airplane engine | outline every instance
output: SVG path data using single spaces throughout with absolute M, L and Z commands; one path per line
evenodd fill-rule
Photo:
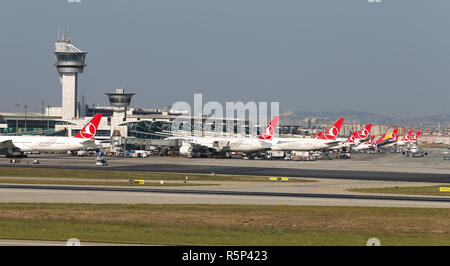
M 179 150 L 180 155 L 189 156 L 192 154 L 192 147 L 190 146 L 181 146 Z

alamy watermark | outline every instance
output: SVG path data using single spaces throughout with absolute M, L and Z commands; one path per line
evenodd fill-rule
M 279 114 L 279 102 L 259 102 L 257 103 L 252 101 L 245 103 L 241 101 L 235 102 L 226 102 L 224 107 L 220 102 L 212 101 L 203 104 L 203 94 L 194 94 L 194 106 L 192 107 L 188 102 L 182 101 L 177 102 L 172 105 L 172 110 L 177 111 L 184 111 L 184 113 L 174 120 L 171 127 L 172 132 L 184 131 L 191 132 L 196 136 L 202 136 L 204 132 L 235 134 L 243 134 L 256 135 L 258 131 L 265 128 L 269 120 Z M 270 117 L 268 114 L 268 108 L 270 105 Z
M 367 241 L 366 246 L 381 246 L 381 241 L 377 238 L 371 238 Z
M 81 243 L 79 239 L 75 238 L 72 238 L 68 240 L 67 239 L 66 246 L 81 246 Z

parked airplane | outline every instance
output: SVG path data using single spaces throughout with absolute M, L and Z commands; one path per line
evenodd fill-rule
M 428 153 L 420 150 L 419 146 L 415 145 L 412 146 L 412 147 L 402 152 L 402 154 L 406 156 L 407 157 L 423 157 L 427 155 L 428 155 Z
M 372 128 L 373 124 L 367 124 L 362 130 L 355 135 L 355 143 L 358 144 L 366 141 L 369 140 L 370 136 L 370 132 Z
M 336 140 L 344 121 L 344 118 L 340 118 L 326 131 L 322 134 L 318 134 L 315 138 L 275 138 L 272 140 L 272 144 L 271 151 L 309 151 L 325 149 L 338 145 L 341 142 Z
M 413 131 L 414 130 L 410 130 L 404 137 L 398 140 L 396 144 L 398 145 L 396 146 L 406 146 L 412 143 L 412 139 L 411 138 Z
M 336 140 L 344 121 L 344 118 L 339 118 L 328 130 L 322 133 L 317 135 L 318 139 L 329 140 Z
M 24 152 L 60 152 L 75 151 L 95 147 L 95 142 L 94 137 L 103 114 L 99 113 L 92 118 L 75 137 L 38 136 L 0 136 L 0 154 L 10 157 L 15 156 L 20 157 L 24 157 Z
M 372 127 L 372 124 L 367 124 L 361 131 L 357 132 L 353 132 L 347 139 L 341 138 L 339 138 L 335 139 L 340 141 L 340 144 L 331 148 L 333 150 L 348 150 L 358 145 L 362 142 L 366 141 L 369 139 L 369 135 Z
M 394 131 L 388 134 L 385 134 L 377 140 L 376 144 L 377 148 L 379 148 L 384 147 L 384 148 L 393 146 L 396 142 L 397 142 L 398 138 L 397 132 L 398 134 L 398 128 L 397 128 L 393 130 Z
M 376 147 L 374 139 L 375 139 L 375 136 L 372 136 L 369 141 L 368 141 L 361 143 L 355 147 L 352 149 L 356 151 L 361 151 L 365 150 L 374 149 Z
M 258 138 L 250 137 L 237 137 L 215 136 L 204 136 L 200 137 L 190 136 L 185 137 L 181 136 L 177 136 L 166 138 L 167 139 L 180 139 L 187 143 L 192 144 L 188 146 L 182 146 L 180 149 L 180 154 L 187 155 L 192 152 L 193 148 L 205 149 L 210 151 L 219 152 L 235 152 L 252 153 L 263 150 L 269 149 L 271 146 L 271 141 L 275 133 L 279 118 L 279 116 L 275 116 L 271 122 L 267 126 L 263 133 Z
M 418 131 L 416 134 L 411 137 L 411 141 L 412 143 L 416 143 L 417 144 L 419 136 L 421 135 L 422 131 Z

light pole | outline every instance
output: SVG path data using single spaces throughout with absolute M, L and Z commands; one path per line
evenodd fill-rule
M 49 131 L 49 107 L 51 106 L 47 105 L 46 108 L 47 106 L 47 135 Z
M 17 115 L 16 118 L 16 135 L 18 132 L 18 120 L 19 120 Z M 20 108 L 21 104 L 16 103 L 15 106 L 16 108 Z
M 27 110 L 29 106 L 27 105 L 25 105 L 23 106 L 25 111 L 25 115 L 24 124 L 25 124 L 24 126 L 26 133 L 27 131 Z

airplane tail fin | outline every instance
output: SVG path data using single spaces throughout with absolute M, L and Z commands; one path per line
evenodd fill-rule
M 361 139 L 367 139 L 369 136 L 371 129 L 373 125 L 374 124 L 368 124 L 358 133 L 358 137 Z
M 422 132 L 422 131 L 419 130 L 412 138 L 412 141 L 417 141 Z
M 405 141 L 409 141 L 411 138 L 413 131 L 414 130 L 411 130 L 400 140 Z
M 332 140 L 336 140 L 337 137 L 340 131 L 344 121 L 344 118 L 340 118 L 322 135 L 321 139 Z
M 323 137 L 323 132 L 321 131 L 319 131 L 314 138 L 317 139 L 321 139 L 322 135 Z
M 376 143 L 378 147 L 383 146 L 387 144 L 391 143 L 398 140 L 398 128 L 396 128 L 390 133 L 386 133 L 381 137 L 378 139 Z
M 75 137 L 76 138 L 89 139 L 93 139 L 95 135 L 99 124 L 101 120 L 103 114 L 101 113 L 99 113 L 94 116 L 82 129 Z
M 276 131 L 275 131 L 279 120 L 279 116 L 275 116 L 271 122 L 268 125 L 264 131 L 259 137 L 259 139 L 266 140 L 271 140 L 273 137 Z
M 354 144 L 355 142 L 356 137 L 357 139 L 357 132 L 353 132 L 348 138 L 345 142 L 346 143 Z
M 382 135 L 376 142 L 377 145 L 383 142 L 385 137 L 386 137 L 386 133 Z
M 395 128 L 392 133 L 391 141 L 392 140 L 398 140 L 399 137 L 398 134 L 399 129 L 397 128 Z

